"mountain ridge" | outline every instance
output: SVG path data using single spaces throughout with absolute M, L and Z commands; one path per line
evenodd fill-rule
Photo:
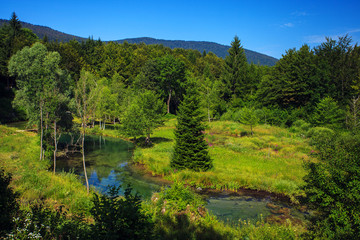
M 218 43 L 207 41 L 198 41 L 176 40 L 171 40 L 159 39 L 148 37 L 141 37 L 137 38 L 129 38 L 117 40 L 107 41 L 103 42 L 112 42 L 123 43 L 125 40 L 129 43 L 135 43 L 137 44 L 142 42 L 148 45 L 151 44 L 161 44 L 172 49 L 177 48 L 191 49 L 200 51 L 201 53 L 205 50 L 207 52 L 212 52 L 219 57 L 225 58 L 226 55 L 228 55 L 228 50 L 231 46 L 223 45 Z M 89 39 L 65 33 L 58 31 L 46 26 L 36 25 L 29 23 L 21 21 L 22 27 L 31 29 L 41 40 L 46 35 L 49 41 L 58 41 L 67 42 L 74 39 L 80 42 Z M 273 66 L 279 60 L 275 58 L 255 51 L 244 48 L 245 54 L 249 63 L 256 63 L 254 64 Z M 8 20 L 0 19 L 0 27 L 4 24 L 9 22 Z

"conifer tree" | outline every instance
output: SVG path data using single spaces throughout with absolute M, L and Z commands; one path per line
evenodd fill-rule
M 248 90 L 248 85 L 247 81 L 248 79 L 247 75 L 248 67 L 247 61 L 244 49 L 241 45 L 241 41 L 236 35 L 231 43 L 231 47 L 228 51 L 229 55 L 225 59 L 225 70 L 223 78 L 224 84 L 224 98 L 227 102 L 232 98 L 236 98 L 238 97 L 243 98 L 245 94 Z
M 205 124 L 203 121 L 204 115 L 200 107 L 200 96 L 195 84 L 196 83 L 190 81 L 184 99 L 179 107 L 178 116 L 178 122 L 176 126 L 175 135 L 176 142 L 175 144 L 173 157 L 171 161 L 171 167 L 175 169 L 191 169 L 197 171 L 206 171 L 212 167 L 212 161 L 208 152 L 208 146 L 204 139 Z

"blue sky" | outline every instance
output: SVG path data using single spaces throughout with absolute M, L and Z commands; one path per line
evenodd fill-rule
M 58 1 L 0 0 L 0 18 L 7 19 L 11 18 L 11 13 L 15 11 L 21 21 L 50 27 L 63 32 L 83 37 L 92 36 L 96 39 L 106 40 L 116 40 L 125 38 L 148 37 L 171 40 L 184 40 L 209 41 L 229 45 L 236 34 L 241 40 L 243 47 L 275 57 L 279 58 L 290 48 L 299 48 L 306 43 L 313 47 L 318 45 L 325 40 L 325 36 L 336 38 L 348 34 L 353 37 L 353 43 L 360 42 L 360 1 L 351 1 L 345 0 L 339 1 L 309 0 L 299 1 L 256 1 L 227 0 L 217 1 L 211 0 L 203 1 L 189 0 L 177 1 L 115 1 L 111 0 L 103 1 L 86 1 L 66 0 Z

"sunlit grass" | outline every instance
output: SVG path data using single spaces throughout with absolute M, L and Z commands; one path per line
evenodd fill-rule
M 39 154 L 40 150 L 38 137 L 34 133 L 18 131 L 14 128 L 10 128 L 0 125 L 0 167 L 12 174 L 12 181 L 11 185 L 20 195 L 21 202 L 24 208 L 28 204 L 40 199 L 54 207 L 63 205 L 72 213 L 82 213 L 89 214 L 89 210 L 91 206 L 91 197 L 86 193 L 86 189 L 75 174 L 67 173 L 54 174 L 49 170 L 51 162 L 47 160 L 39 161 Z
M 134 155 L 134 160 L 139 163 L 143 164 L 155 175 L 160 175 L 170 180 L 183 180 L 194 186 L 201 187 L 208 187 L 217 189 L 236 190 L 240 188 L 247 188 L 285 194 L 291 197 L 302 194 L 300 187 L 303 183 L 302 178 L 306 173 L 303 167 L 303 162 L 310 160 L 309 154 L 312 150 L 305 139 L 298 137 L 286 129 L 267 125 L 262 125 L 254 127 L 254 135 L 250 136 L 250 127 L 238 123 L 227 121 L 219 121 L 210 123 L 206 132 L 206 139 L 209 144 L 209 152 L 214 164 L 214 168 L 207 172 L 177 171 L 169 167 L 174 143 L 174 132 L 176 119 L 170 119 L 165 126 L 157 129 L 152 136 L 154 139 L 158 138 L 163 140 L 155 142 L 153 146 L 149 148 L 136 147 Z

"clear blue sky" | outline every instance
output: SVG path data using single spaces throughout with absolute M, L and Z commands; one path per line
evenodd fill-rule
M 50 27 L 56 30 L 83 37 L 93 36 L 95 40 L 99 38 L 104 41 L 138 37 L 150 37 L 171 40 L 185 40 L 208 41 L 229 45 L 235 35 L 238 35 L 244 48 L 260 52 L 278 58 L 289 48 L 300 48 L 305 42 L 313 47 L 324 41 L 326 36 L 334 38 L 347 34 L 352 36 L 354 43 L 360 42 L 360 0 L 326 1 L 322 0 L 286 1 L 271 1 L 243 0 L 233 1 L 227 0 L 217 1 L 213 0 L 201 1 L 196 0 L 170 1 L 145 1 L 141 0 L 133 1 L 110 0 L 104 1 L 89 1 L 64 0 L 60 1 L 0 0 L 0 18 L 9 19 L 14 10 L 21 21 Z

